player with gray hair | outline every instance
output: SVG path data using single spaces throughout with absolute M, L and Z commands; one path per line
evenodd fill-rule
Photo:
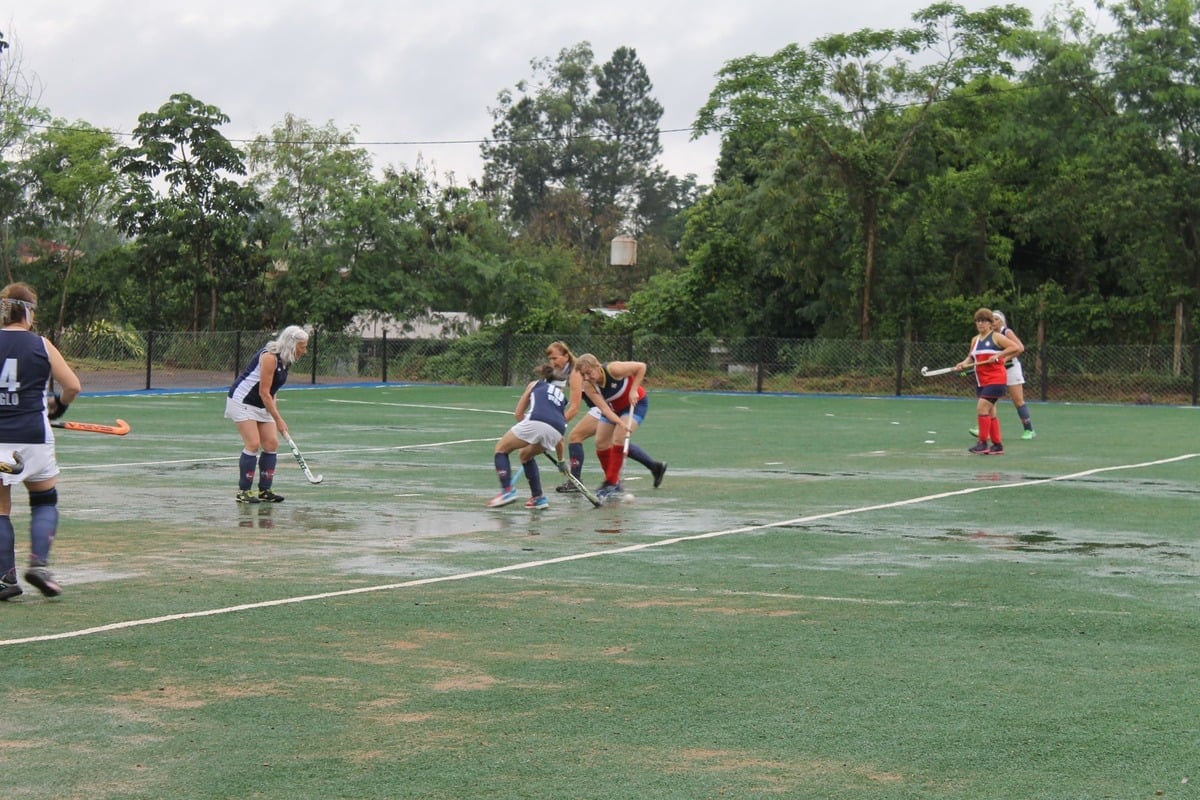
M 239 461 L 239 484 L 235 500 L 240 503 L 282 502 L 285 498 L 272 490 L 280 436 L 287 436 L 288 428 L 278 409 L 275 396 L 286 382 L 290 366 L 306 353 L 309 335 L 302 327 L 292 325 L 285 328 L 254 355 L 228 391 L 224 417 L 234 420 L 243 441 L 243 448 Z M 256 495 L 252 491 L 256 470 L 259 478 L 259 490 Z

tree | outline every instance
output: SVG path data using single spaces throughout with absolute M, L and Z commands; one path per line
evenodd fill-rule
M 113 135 L 80 122 L 72 126 L 59 122 L 34 138 L 32 154 L 27 164 L 34 179 L 33 196 L 47 222 L 63 233 L 66 245 L 58 259 L 62 263 L 61 290 L 56 330 L 64 329 L 73 272 L 84 242 L 93 226 L 107 217 L 113 199 L 121 189 L 112 161 L 117 148 Z
M 501 197 L 510 217 L 518 227 L 529 222 L 551 205 L 556 193 L 577 192 L 596 221 L 567 242 L 592 248 L 624 227 L 633 230 L 649 223 L 638 216 L 650 176 L 656 176 L 655 161 L 661 153 L 658 131 L 663 107 L 651 96 L 652 84 L 634 49 L 619 47 L 607 63 L 595 67 L 590 44 L 584 42 L 560 52 L 556 60 L 540 59 L 532 61 L 536 83 L 520 81 L 514 89 L 500 92 L 498 106 L 490 110 L 495 121 L 491 138 L 480 147 L 485 164 L 484 189 Z
M 259 191 L 275 226 L 260 241 L 267 257 L 276 267 L 280 289 L 278 295 L 287 307 L 276 312 L 294 319 L 305 318 L 317 326 L 339 329 L 358 311 L 365 260 L 376 248 L 375 238 L 381 233 L 373 203 L 381 198 L 371 174 L 372 166 L 368 152 L 355 144 L 354 130 L 340 131 L 330 122 L 320 128 L 290 114 L 266 136 L 258 136 L 247 149 L 251 185 Z
M 697 116 L 696 135 L 722 130 L 724 141 L 720 175 L 727 180 L 736 175 L 754 185 L 772 173 L 800 175 L 817 170 L 825 176 L 811 188 L 839 194 L 855 215 L 860 249 L 844 267 L 858 288 L 858 329 L 863 338 L 871 337 L 877 279 L 876 270 L 888 217 L 898 189 L 896 181 L 926 125 L 931 105 L 981 74 L 1012 74 L 1013 68 L 1005 56 L 1013 33 L 1029 24 L 1029 12 L 1013 5 L 973 13 L 951 3 L 937 3 L 913 15 L 917 26 L 895 30 L 865 30 L 820 38 L 807 48 L 791 45 L 766 58 L 752 56 L 732 61 L 720 72 L 718 84 Z M 801 163 L 788 164 L 791 152 Z
M 40 81 L 25 69 L 19 43 L 9 32 L 10 38 L 6 39 L 4 33 L 0 31 L 0 262 L 8 283 L 13 281 L 13 229 L 21 227 L 27 214 L 25 193 L 29 178 L 21 165 L 27 146 L 31 127 L 48 119 L 48 113 L 37 106 L 41 91 Z
M 1200 307 L 1200 88 L 1200 4 L 1195 0 L 1128 0 L 1108 7 L 1117 29 L 1104 38 L 1104 51 L 1111 64 L 1108 84 L 1117 96 L 1121 112 L 1153 142 L 1153 158 L 1144 162 L 1146 183 L 1152 187 L 1162 219 L 1169 220 L 1170 237 L 1157 240 L 1158 268 L 1153 292 L 1172 306 L 1178 305 L 1181 318 L 1186 303 L 1195 315 Z
M 215 106 L 208 105 L 187 94 L 175 94 L 155 112 L 141 114 L 133 133 L 138 146 L 122 148 L 114 163 L 132 183 L 120 204 L 118 221 L 124 231 L 137 239 L 141 271 L 152 299 L 153 323 L 162 324 L 166 312 L 181 314 L 191 330 L 199 330 L 204 318 L 209 329 L 216 329 L 223 308 L 236 318 L 249 312 L 240 296 L 228 301 L 222 292 L 245 286 L 250 263 L 245 245 L 251 218 L 259 206 L 255 194 L 232 177 L 246 174 L 242 154 L 218 129 L 230 119 Z M 165 184 L 165 194 L 159 194 L 158 184 Z

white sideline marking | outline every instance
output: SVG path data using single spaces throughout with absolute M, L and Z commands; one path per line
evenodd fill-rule
M 683 543 L 806 523 L 873 511 L 889 509 L 974 493 L 1026 487 L 1081 478 L 1102 473 L 1162 465 L 1194 458 L 1199 454 L 1193 453 L 1148 462 L 1097 468 L 1051 478 L 1036 479 L 1006 484 L 991 484 L 960 489 L 885 503 L 811 515 L 787 520 L 640 543 L 613 549 L 599 550 L 450 575 L 431 577 L 397 583 L 328 592 L 254 603 L 126 621 L 71 631 L 0 641 L 0 647 L 12 645 L 67 639 L 179 620 L 208 617 L 244 611 L 296 604 L 312 601 L 492 576 L 597 557 L 629 553 Z

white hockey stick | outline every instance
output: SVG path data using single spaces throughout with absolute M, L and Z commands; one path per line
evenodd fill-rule
M 312 484 L 320 484 L 323 480 L 323 475 L 314 475 L 306 463 L 306 462 L 290 435 L 286 433 L 285 438 L 288 443 L 292 453 L 302 470 L 307 480 Z
M 596 496 L 583 482 L 567 469 L 562 469 L 565 465 L 558 460 L 555 455 L 548 451 L 543 451 L 543 453 L 566 477 L 575 487 L 593 506 L 598 507 L 603 504 Z
M 957 367 L 950 367 L 934 369 L 932 370 L 924 366 L 920 369 L 920 374 L 925 377 L 930 377 L 943 375 L 959 371 Z M 975 367 L 969 366 L 961 371 L 965 374 L 973 372 Z
M 953 367 L 942 368 L 930 370 L 927 366 L 923 366 L 920 371 L 922 376 L 927 377 L 937 376 L 947 374 L 954 371 Z

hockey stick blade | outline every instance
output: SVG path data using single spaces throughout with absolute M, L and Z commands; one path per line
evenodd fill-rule
M 921 376 L 928 377 L 938 376 L 948 374 L 955 371 L 955 367 L 940 368 L 931 370 L 927 367 L 921 367 Z
M 106 434 L 122 436 L 130 432 L 131 428 L 128 422 L 118 418 L 115 425 L 70 421 L 54 421 L 50 423 L 52 427 L 62 429 Z
M 603 504 L 590 489 L 578 478 L 568 470 L 564 473 L 567 478 L 590 503 L 595 507 L 599 507 Z M 545 456 L 562 472 L 559 460 L 554 457 L 551 453 L 543 451 Z
M 323 480 L 323 475 L 314 475 L 290 435 L 286 435 L 286 439 L 293 455 L 301 468 L 307 480 L 312 484 L 320 484 Z
M 16 475 L 23 472 L 24 466 L 23 460 L 19 453 L 14 452 L 12 455 L 12 462 L 8 462 L 0 461 L 0 473 Z

